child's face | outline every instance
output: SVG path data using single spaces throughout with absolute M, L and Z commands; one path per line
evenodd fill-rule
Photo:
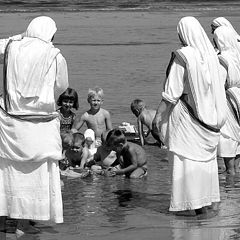
M 92 138 L 88 137 L 85 139 L 85 142 L 87 146 L 91 146 L 93 142 Z
M 112 145 L 112 149 L 116 152 L 120 153 L 123 149 L 124 147 L 124 143 L 119 143 Z
M 73 151 L 78 152 L 82 151 L 83 147 L 83 145 L 82 147 L 83 141 L 81 140 L 76 140 L 78 141 L 74 141 L 71 148 Z
M 140 113 L 139 112 L 137 109 L 133 109 L 132 111 L 135 116 L 138 117 Z
M 62 106 L 63 110 L 68 111 L 70 111 L 74 104 L 74 100 L 70 99 L 63 99 L 62 102 Z
M 92 109 L 96 110 L 100 109 L 101 106 L 103 102 L 103 100 L 100 96 L 96 95 L 94 96 L 93 96 L 89 99 L 89 103 Z

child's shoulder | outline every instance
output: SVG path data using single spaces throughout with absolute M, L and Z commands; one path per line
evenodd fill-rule
M 143 149 L 142 146 L 141 146 L 138 144 L 133 142 L 127 141 L 127 142 L 129 149 Z
M 90 110 L 86 111 L 85 112 L 81 114 L 81 118 L 88 118 L 90 111 L 89 113 Z
M 146 114 L 150 114 L 148 113 L 155 114 L 156 112 L 156 110 L 148 108 L 145 108 L 145 111 L 142 111 Z
M 109 114 L 111 113 L 107 110 L 103 108 L 100 108 L 101 113 L 105 114 Z
M 152 109 L 144 109 L 146 110 L 142 111 L 138 117 L 140 120 L 148 119 L 150 115 L 151 117 L 155 116 L 156 112 L 156 110 Z

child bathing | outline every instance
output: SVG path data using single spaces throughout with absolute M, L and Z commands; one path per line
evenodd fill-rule
M 122 130 L 116 128 L 116 129 L 111 130 L 108 134 L 106 138 L 106 142 L 109 147 L 116 152 L 117 160 L 118 161 L 120 165 L 120 169 L 114 167 L 109 169 L 111 174 L 114 175 L 125 175 L 126 177 L 133 178 L 140 178 L 147 175 L 147 161 L 145 152 L 143 148 L 137 144 L 130 142 L 128 142 Z
M 151 109 L 147 109 L 144 101 L 140 99 L 136 99 L 132 101 L 131 106 L 132 113 L 137 117 L 137 121 L 138 131 L 140 140 L 142 147 L 146 142 L 147 144 L 146 137 L 151 133 L 155 140 L 162 146 L 163 144 L 159 137 L 158 133 L 154 132 L 152 126 L 152 122 L 155 116 L 156 112 L 156 110 Z M 143 126 L 146 126 L 148 130 L 145 136 L 143 129 Z
M 91 169 L 95 172 L 99 172 L 112 166 L 114 166 L 114 164 L 116 160 L 116 152 L 111 149 L 106 143 L 106 137 L 109 132 L 110 131 L 107 131 L 103 132 L 101 137 L 102 145 L 98 147 L 96 152 L 94 155 L 92 160 L 86 163 L 85 167 L 91 167 Z
M 64 154 L 65 156 L 64 160 L 60 161 L 60 163 L 61 175 L 66 176 L 72 178 L 82 177 L 81 178 L 88 176 L 86 175 L 89 175 L 89 171 L 82 172 L 80 173 L 73 171 L 74 169 L 79 167 L 80 166 L 83 154 L 83 153 L 84 135 L 81 133 L 74 133 L 72 136 L 73 140 L 71 146 L 66 150 Z
M 57 101 L 57 105 L 61 107 L 58 110 L 60 121 L 60 132 L 62 140 L 63 150 L 67 149 L 71 144 L 72 140 L 71 131 L 70 131 L 73 125 L 76 115 L 72 110 L 73 107 L 77 111 L 79 106 L 78 100 L 78 96 L 77 92 L 73 89 L 71 88 L 67 88 L 67 90 L 60 95 Z
M 81 161 L 80 168 L 83 169 L 86 163 L 92 160 L 95 153 L 96 153 L 97 149 L 95 146 L 95 134 L 93 130 L 91 129 L 87 129 L 84 133 L 85 140 L 84 143 L 83 152 Z
M 109 112 L 101 107 L 103 103 L 103 90 L 100 88 L 96 87 L 95 89 L 89 89 L 88 96 L 87 100 L 90 105 L 90 109 L 83 114 L 80 118 L 77 118 L 73 126 L 72 131 L 73 132 L 79 131 L 85 122 L 86 124 L 88 129 L 92 129 L 94 131 L 96 139 L 96 145 L 97 147 L 101 145 L 101 135 L 104 131 L 113 129 L 112 128 L 112 124 L 110 114 Z

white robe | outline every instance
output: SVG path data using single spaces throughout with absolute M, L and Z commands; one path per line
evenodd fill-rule
M 174 59 L 168 69 L 168 75 L 164 85 L 164 90 L 162 94 L 163 99 L 172 104 L 172 108 L 168 108 L 169 112 L 164 116 L 161 123 L 162 131 L 162 138 L 169 149 L 169 161 L 173 164 L 172 179 L 172 186 L 170 207 L 169 211 L 179 211 L 196 209 L 210 205 L 214 202 L 220 201 L 218 177 L 218 171 L 216 155 L 220 132 L 216 130 L 221 128 L 226 119 L 226 101 L 223 81 L 220 80 L 219 69 L 220 65 L 218 61 L 217 56 L 205 32 L 195 18 L 191 17 L 186 17 L 181 20 L 178 26 L 178 33 L 184 44 L 189 45 L 178 50 Z M 180 98 L 183 95 L 187 96 L 187 103 L 192 108 L 196 119 L 190 115 L 185 104 Z M 201 124 L 196 118 L 215 130 L 216 132 L 208 129 Z
M 0 110 L 0 178 L 0 216 L 8 216 L 13 218 L 43 220 L 51 220 L 58 223 L 63 222 L 63 213 L 61 191 L 58 161 L 62 158 L 62 153 L 60 133 L 60 123 L 58 117 L 48 122 L 39 121 L 35 122 L 20 120 L 7 116 L 4 111 Z M 7 79 L 10 104 L 10 113 L 15 114 L 42 114 L 44 115 L 56 113 L 55 99 L 54 95 L 58 95 L 64 91 L 68 86 L 67 64 L 60 52 L 52 61 L 48 71 L 44 76 L 44 83 L 39 90 L 37 96 L 28 98 L 23 97 L 19 91 L 18 76 L 16 73 L 16 67 L 13 63 L 8 64 Z M 10 39 L 2 39 L 0 42 L 0 53 L 3 54 L 7 43 Z M 20 45 L 26 40 L 12 41 L 12 49 L 16 49 L 14 45 Z M 11 52 L 10 48 L 9 55 L 10 59 L 17 52 Z M 0 100 L 1 105 L 3 108 L 3 99 Z
M 172 185 L 171 194 L 170 211 L 179 211 L 196 209 L 210 205 L 214 202 L 220 201 L 220 196 L 218 178 L 218 170 L 216 158 L 217 152 L 217 146 L 220 134 L 211 132 L 200 125 L 189 115 L 184 105 L 181 101 L 177 100 L 183 92 L 187 93 L 188 89 L 183 87 L 186 86 L 184 78 L 184 68 L 176 58 L 173 64 L 165 86 L 168 86 L 162 94 L 163 98 L 164 99 L 174 104 L 170 110 L 169 115 L 165 119 L 162 126 L 162 133 L 165 139 L 165 143 L 168 147 L 169 151 L 169 163 L 172 168 Z
M 240 111 L 240 47 L 238 42 L 234 37 L 236 33 L 233 29 L 226 26 L 219 26 L 214 32 L 214 39 L 219 51 L 220 51 L 219 56 L 220 61 L 223 67 L 221 73 L 226 83 L 225 83 L 227 94 L 231 94 L 230 95 L 232 106 L 228 100 L 227 119 L 225 124 L 221 129 L 221 136 L 218 148 L 218 155 L 222 157 L 235 157 L 238 153 L 237 149 L 240 143 L 240 123 L 237 119 L 234 113 L 232 105 L 236 111 L 234 112 L 240 117 L 239 113 Z

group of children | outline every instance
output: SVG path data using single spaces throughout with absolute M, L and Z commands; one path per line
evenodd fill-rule
M 60 169 L 63 176 L 66 171 L 79 169 L 83 172 L 81 176 L 86 176 L 89 171 L 110 176 L 121 175 L 131 178 L 139 178 L 147 175 L 147 161 L 145 152 L 142 146 L 147 143 L 146 138 L 150 132 L 160 145 L 161 143 L 159 136 L 152 131 L 152 121 L 155 115 L 155 110 L 146 109 L 144 101 L 137 99 L 131 103 L 131 109 L 133 113 L 138 119 L 138 132 L 141 145 L 128 141 L 123 130 L 119 128 L 113 128 L 109 111 L 102 108 L 103 100 L 103 90 L 97 87 L 94 89 L 89 89 L 87 100 L 91 108 L 85 112 L 78 118 L 73 110 L 78 110 L 79 106 L 77 93 L 74 89 L 69 88 L 61 94 L 57 102 L 60 121 L 60 129 L 62 141 L 63 153 L 63 160 L 60 161 Z M 85 123 L 88 129 L 83 133 L 79 131 Z M 147 134 L 144 133 L 143 128 L 144 125 L 148 128 Z M 75 172 L 76 177 L 80 173 Z

